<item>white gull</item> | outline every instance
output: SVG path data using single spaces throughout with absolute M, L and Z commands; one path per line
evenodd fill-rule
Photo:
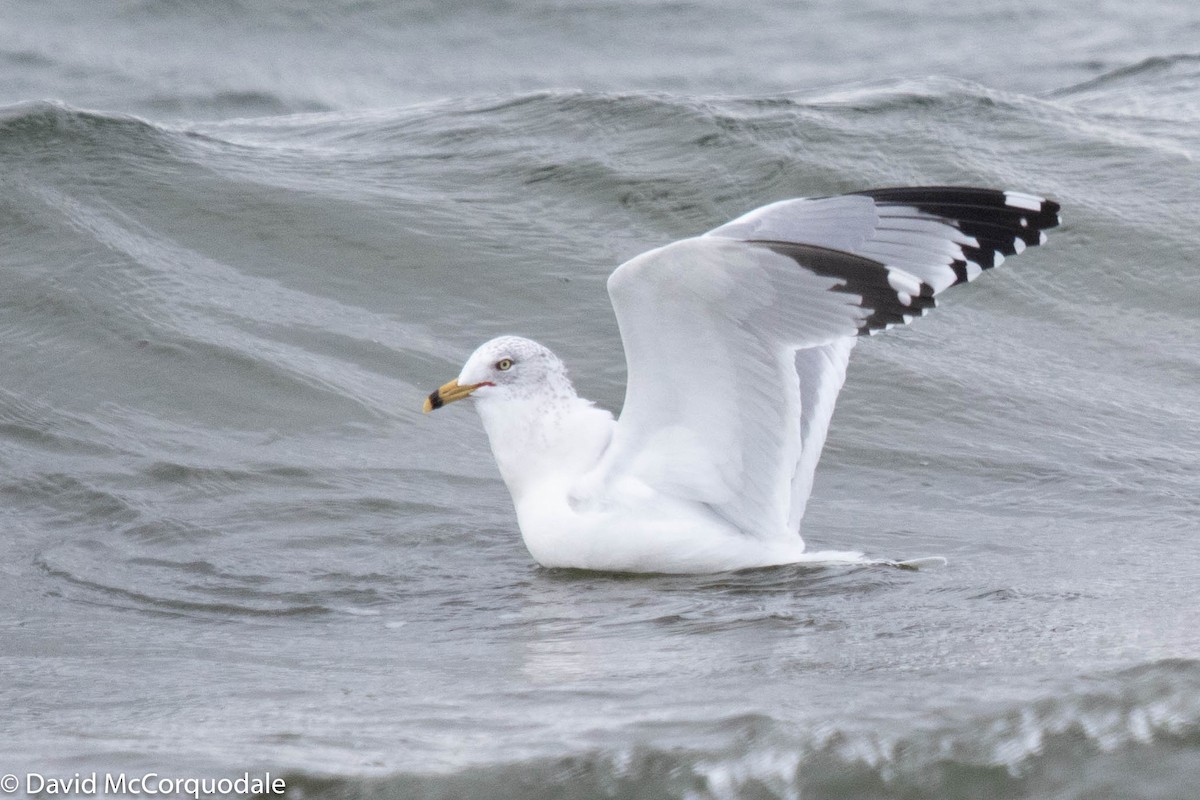
M 1022 193 L 959 187 L 878 189 L 840 196 L 785 200 L 759 208 L 709 232 L 644 253 L 618 267 L 607 280 L 623 342 L 629 375 L 620 419 L 577 396 L 563 364 L 549 349 L 528 339 L 508 335 L 491 340 L 472 353 L 458 377 L 427 397 L 426 412 L 469 396 L 475 403 L 501 474 L 511 493 L 525 545 L 542 566 L 628 572 L 705 573 L 798 562 L 862 562 L 861 553 L 805 551 L 799 529 L 835 403 L 856 338 L 908 322 L 934 307 L 934 296 L 953 285 L 971 280 L 1009 255 L 1045 241 L 1043 230 L 1058 225 L 1058 203 Z

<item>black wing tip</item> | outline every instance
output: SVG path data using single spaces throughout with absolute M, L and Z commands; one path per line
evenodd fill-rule
M 868 312 L 859 324 L 858 335 L 871 334 L 909 323 L 914 319 L 923 316 L 936 305 L 934 287 L 912 275 L 872 259 L 842 251 L 812 245 L 766 240 L 747 240 L 748 244 L 761 246 L 791 258 L 799 265 L 816 273 L 839 279 L 843 283 L 833 290 L 858 297 L 860 306 Z
M 1061 205 L 1053 200 L 1016 191 L 957 186 L 917 186 L 865 190 L 854 194 L 871 197 L 884 214 L 907 216 L 913 213 L 934 217 L 952 225 L 975 240 L 977 245 L 962 245 L 963 259 L 953 261 L 949 266 L 954 271 L 957 283 L 966 282 L 982 271 L 995 267 L 1007 256 L 1018 254 L 1027 248 L 1041 245 L 1047 240 L 1044 231 L 1061 225 Z M 979 267 L 972 275 L 971 266 Z
M 962 186 L 917 186 L 913 187 L 891 187 L 865 190 L 852 193 L 870 197 L 879 203 L 889 205 L 910 205 L 940 216 L 953 217 L 953 214 L 942 214 L 938 209 L 957 209 L 970 215 L 988 217 L 987 209 L 992 209 L 991 215 L 1001 219 L 1024 218 L 1029 226 L 1040 230 L 1056 227 L 1061 223 L 1061 206 L 1057 201 L 1039 196 L 1016 191 Z
M 874 303 L 872 313 L 860 324 L 858 335 L 873 335 L 899 326 L 906 325 L 916 319 L 924 316 L 937 305 L 932 289 L 929 285 L 922 282 L 920 295 L 910 295 L 910 301 L 905 304 L 899 296 Z

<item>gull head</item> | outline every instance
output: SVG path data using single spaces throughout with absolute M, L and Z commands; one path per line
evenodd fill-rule
M 534 341 L 516 336 L 502 336 L 483 344 L 468 359 L 458 377 L 431 393 L 424 402 L 424 411 L 428 413 L 449 403 L 469 397 L 482 402 L 491 403 L 507 401 L 552 400 L 574 396 L 574 391 L 567 376 L 565 366 L 549 349 Z
M 531 340 L 508 335 L 484 343 L 468 359 L 459 376 L 430 394 L 423 405 L 426 412 L 470 396 L 487 434 L 497 466 L 521 514 L 522 498 L 544 496 L 544 486 L 577 476 L 594 467 L 610 439 L 614 422 L 611 414 L 578 397 L 561 360 L 547 348 Z

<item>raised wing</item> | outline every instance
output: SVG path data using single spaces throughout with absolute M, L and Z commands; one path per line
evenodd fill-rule
M 793 478 L 803 457 L 802 393 L 794 361 L 796 350 L 834 346 L 863 332 L 902 323 L 932 306 L 932 290 L 910 275 L 853 254 L 793 243 L 754 243 L 704 237 L 677 242 L 633 259 L 614 271 L 608 284 L 624 343 L 628 366 L 626 400 L 606 463 L 606 480 L 637 480 L 664 494 L 705 503 L 746 533 L 766 537 L 796 535 L 789 523 Z
M 879 190 L 837 197 L 785 201 L 760 208 L 699 238 L 680 241 L 634 258 L 614 271 L 607 285 L 623 338 L 628 367 L 627 397 L 601 477 L 604 482 L 636 481 L 684 500 L 703 502 L 750 536 L 795 536 L 855 336 L 909 322 L 932 307 L 935 292 L 974 277 L 1007 255 L 1043 240 L 1042 229 L 1057 225 L 1057 204 L 1020 194 L 955 188 Z

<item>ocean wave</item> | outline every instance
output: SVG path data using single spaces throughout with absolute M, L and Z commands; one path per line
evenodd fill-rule
M 1173 79 L 1180 76 L 1193 76 L 1200 67 L 1200 53 L 1180 53 L 1169 55 L 1157 55 L 1148 57 L 1134 63 L 1111 69 L 1091 79 L 1051 92 L 1055 96 L 1068 96 L 1079 93 L 1131 82 L 1144 85 L 1166 78 Z
M 0 107 L 0 147 L 23 143 L 41 146 L 43 155 L 51 153 L 54 147 L 65 142 L 104 142 L 117 137 L 145 142 L 164 137 L 167 131 L 164 127 L 134 115 L 77 108 L 59 101 L 44 100 L 23 102 Z
M 535 798 L 697 800 L 819 800 L 850 797 L 886 799 L 986 797 L 1027 799 L 1117 797 L 1125 799 L 1187 797 L 1200 778 L 1200 661 L 1177 660 L 1152 663 L 1111 675 L 1092 677 L 1093 690 L 1049 697 L 1005 711 L 891 737 L 825 727 L 800 736 L 761 716 L 727 721 L 731 745 L 722 749 L 659 748 L 646 744 L 615 751 L 604 750 L 468 768 L 444 774 L 406 773 L 380 777 L 292 774 L 287 777 L 289 795 L 298 798 L 376 798 L 494 800 Z
M 1179 54 L 1154 56 L 1107 71 L 1096 77 L 1053 92 L 1049 97 L 1077 108 L 1123 119 L 1167 120 L 1191 124 L 1200 119 L 1200 53 Z

